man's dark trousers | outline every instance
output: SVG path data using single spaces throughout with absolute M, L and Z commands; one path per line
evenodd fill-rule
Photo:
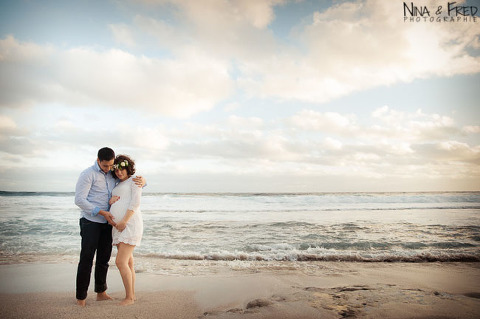
M 94 257 L 96 251 L 95 276 L 95 292 L 100 293 L 106 291 L 107 287 L 106 279 L 112 250 L 112 226 L 107 223 L 98 223 L 90 221 L 81 217 L 80 222 L 81 248 L 80 259 L 77 270 L 76 289 L 76 299 L 81 300 L 86 299 L 91 275 L 91 271 Z

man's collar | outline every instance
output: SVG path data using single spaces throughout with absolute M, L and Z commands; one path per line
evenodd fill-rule
M 95 161 L 94 168 L 99 172 L 103 172 L 100 168 L 97 161 Z

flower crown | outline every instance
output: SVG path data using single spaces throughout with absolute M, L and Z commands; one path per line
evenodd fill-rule
M 117 169 L 122 170 L 129 166 L 129 162 L 126 160 L 123 161 L 117 164 L 114 164 L 112 170 L 113 171 Z

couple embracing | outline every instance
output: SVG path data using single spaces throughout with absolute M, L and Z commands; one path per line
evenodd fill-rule
M 76 297 L 78 305 L 85 306 L 94 257 L 96 252 L 95 275 L 95 291 L 97 295 L 97 300 L 108 300 L 113 299 L 106 293 L 107 285 L 106 281 L 110 258 L 113 244 L 117 247 L 116 265 L 120 272 L 125 289 L 125 298 L 119 305 L 129 305 L 135 302 L 135 277 L 133 253 L 134 248 L 140 244 L 143 232 L 143 223 L 141 213 L 139 208 L 142 188 L 145 184 L 145 179 L 139 176 L 133 177 L 135 173 L 135 164 L 133 160 L 125 155 L 116 156 L 112 149 L 106 147 L 99 150 L 95 164 L 83 171 L 78 179 L 75 192 L 75 203 L 81 210 L 80 226 L 81 244 L 80 260 L 78 265 L 76 283 Z

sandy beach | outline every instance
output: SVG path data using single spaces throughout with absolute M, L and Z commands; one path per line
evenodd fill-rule
M 123 296 L 123 286 L 117 269 L 113 265 L 108 273 L 109 293 L 115 300 L 97 302 L 92 289 L 89 293 L 86 308 L 75 306 L 74 291 L 76 264 L 72 262 L 53 263 L 45 261 L 31 263 L 0 265 L 1 286 L 0 293 L 2 318 L 246 318 L 397 318 L 478 318 L 480 311 L 480 263 L 359 263 L 337 262 L 270 262 L 151 260 L 139 259 L 136 288 L 138 301 L 132 306 L 122 307 L 117 305 Z M 156 271 L 143 271 L 143 265 L 156 265 Z

